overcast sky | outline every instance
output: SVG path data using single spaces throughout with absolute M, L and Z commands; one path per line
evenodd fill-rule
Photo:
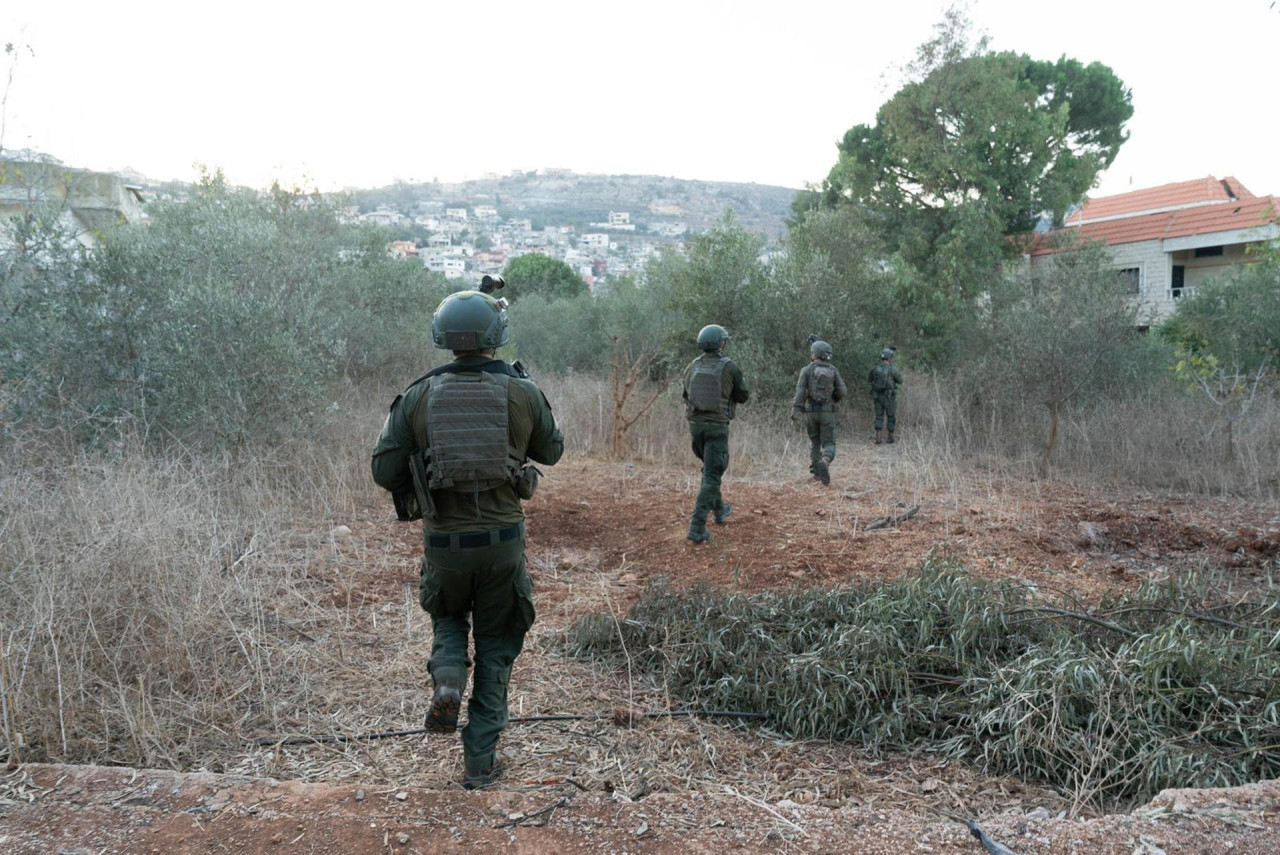
M 799 186 L 821 181 L 836 158 L 835 142 L 851 125 L 870 121 L 901 80 L 896 71 L 931 34 L 947 3 L 930 0 L 879 2 L 792 0 L 486 0 L 304 4 L 234 0 L 175 2 L 4 0 L 0 39 L 30 46 L 14 68 L 4 112 L 4 147 L 42 149 L 72 166 L 105 169 L 134 168 L 155 179 L 193 179 L 196 164 L 222 167 L 233 182 L 263 187 L 274 178 L 326 189 L 438 178 L 445 181 L 540 167 Z M 1135 0 L 1075 0 L 1060 4 L 976 0 L 969 14 L 994 49 L 1106 63 L 1134 92 L 1131 136 L 1094 196 L 1198 177 L 1234 175 L 1256 193 L 1280 193 L 1280 77 L 1276 71 L 1280 11 L 1267 0 L 1218 0 L 1214 3 Z

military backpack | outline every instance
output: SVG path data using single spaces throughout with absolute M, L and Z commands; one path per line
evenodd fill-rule
M 890 392 L 895 390 L 895 386 L 893 380 L 893 366 L 886 364 L 879 364 L 872 370 L 871 381 L 871 387 L 873 392 L 878 393 Z
M 825 362 L 813 362 L 811 366 L 807 383 L 807 396 L 812 403 L 824 404 L 832 400 L 835 387 L 836 371 L 835 367 Z
M 694 360 L 688 385 L 688 410 L 690 416 L 712 414 L 731 418 L 733 414 L 733 405 L 726 385 L 732 382 L 725 369 L 731 360 L 727 357 L 712 358 L 702 357 Z
M 477 494 L 504 485 L 514 485 L 519 477 L 523 460 L 518 450 L 508 444 L 508 375 L 483 372 L 454 374 L 443 374 L 433 379 L 425 397 L 427 430 L 430 447 L 426 452 L 426 489 Z

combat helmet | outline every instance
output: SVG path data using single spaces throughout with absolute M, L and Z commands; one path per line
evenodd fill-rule
M 834 355 L 834 349 L 830 344 L 822 340 L 815 340 L 811 345 L 810 350 L 811 356 L 815 356 L 825 361 L 832 359 Z
M 432 337 L 435 347 L 456 352 L 495 349 L 511 341 L 505 302 L 480 291 L 468 290 L 451 294 L 443 300 L 434 313 L 432 320 Z
M 894 356 L 895 352 L 893 348 L 884 348 L 880 353 L 880 359 L 885 360 L 891 360 Z
M 697 338 L 697 345 L 700 350 L 710 352 L 718 352 L 730 338 L 728 331 L 722 326 L 715 324 L 710 324 L 701 329 Z

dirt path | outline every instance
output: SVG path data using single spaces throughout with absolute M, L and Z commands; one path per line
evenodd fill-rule
M 744 591 L 901 577 L 927 561 L 955 559 L 983 578 L 1016 577 L 1087 600 L 1170 573 L 1213 567 L 1220 585 L 1237 591 L 1266 583 L 1280 551 L 1280 510 L 1274 505 L 1042 483 L 1000 484 L 901 471 L 890 449 L 852 449 L 838 461 L 831 489 L 798 477 L 780 482 L 730 479 L 724 491 L 735 512 L 710 545 L 693 546 L 683 538 L 697 485 L 695 470 L 574 461 L 556 467 L 527 511 L 539 619 L 513 676 L 512 714 L 601 712 L 605 720 L 509 728 L 502 745 L 510 773 L 494 792 L 466 793 L 457 784 L 461 758 L 456 739 L 418 738 L 340 745 L 259 748 L 231 741 L 200 765 L 223 774 L 29 765 L 10 772 L 0 786 L 0 852 L 380 852 L 489 851 L 715 852 L 726 851 L 881 852 L 982 852 L 962 821 L 976 816 L 991 835 L 1019 853 L 1280 852 L 1280 781 L 1225 791 L 1173 792 L 1130 814 L 1071 820 L 1073 795 L 1022 781 L 991 776 L 927 755 L 873 756 L 857 745 L 794 742 L 765 728 L 668 719 L 619 728 L 606 717 L 613 709 L 668 710 L 676 703 L 654 679 L 560 656 L 557 645 L 577 617 L 597 611 L 621 615 L 649 580 L 662 576 L 681 584 L 702 578 L 728 589 Z M 318 688 L 314 707 L 278 713 L 280 726 L 305 734 L 417 728 L 425 705 L 427 625 L 414 600 L 420 535 L 379 504 L 343 524 L 349 531 L 319 538 L 295 584 L 306 590 L 311 611 L 279 615 L 286 653 Z M 866 532 L 866 523 L 918 505 L 918 514 L 901 524 Z
M 585 793 L 565 784 L 494 792 L 444 792 L 411 787 L 361 788 L 223 775 L 117 768 L 31 765 L 0 780 L 0 850 L 15 855 L 113 853 L 398 853 L 477 852 L 554 853 L 570 851 L 657 853 L 699 853 L 788 851 L 826 853 L 973 853 L 983 851 L 961 822 L 866 806 L 834 808 L 783 801 L 770 804 L 731 791 L 719 796 L 655 795 L 638 801 L 619 794 Z M 1226 790 L 1166 791 L 1149 805 L 1128 815 L 1069 822 L 1040 815 L 1007 814 L 985 821 L 984 832 L 1018 852 L 1118 855 L 1168 853 L 1229 853 L 1268 855 L 1280 850 L 1280 782 Z

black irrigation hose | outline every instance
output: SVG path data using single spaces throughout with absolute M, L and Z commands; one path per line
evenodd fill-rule
M 686 710 L 633 713 L 626 710 L 621 710 L 614 713 L 535 715 L 510 718 L 508 724 L 612 719 L 624 724 L 636 719 L 645 718 L 703 717 L 710 718 L 722 717 L 744 719 L 768 719 L 767 713 L 732 711 L 698 711 Z M 278 737 L 280 736 L 254 738 L 253 743 L 260 746 L 277 746 L 302 744 L 343 743 L 364 740 L 371 740 L 423 734 L 429 731 L 425 728 L 406 730 L 345 735 Z

